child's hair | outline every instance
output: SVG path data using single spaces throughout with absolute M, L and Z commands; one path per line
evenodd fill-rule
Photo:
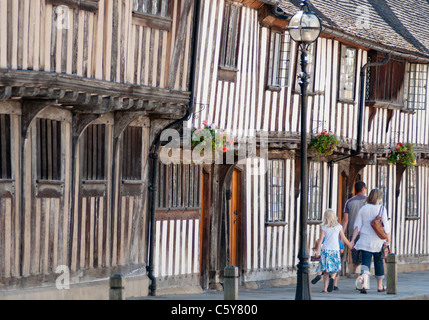
M 337 219 L 335 211 L 331 209 L 327 209 L 324 213 L 323 220 L 323 225 L 325 225 L 329 228 L 334 227 L 339 224 Z

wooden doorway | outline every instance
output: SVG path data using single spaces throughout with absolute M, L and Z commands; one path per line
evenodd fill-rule
M 229 203 L 229 245 L 229 260 L 230 264 L 236 266 L 241 267 L 241 259 L 238 257 L 241 257 L 241 233 L 242 211 L 242 205 L 241 201 L 242 199 L 241 176 L 241 172 L 235 169 L 232 174 L 231 183 L 230 188 L 232 193 L 231 200 Z

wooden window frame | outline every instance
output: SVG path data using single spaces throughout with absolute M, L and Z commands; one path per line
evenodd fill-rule
M 141 3 L 145 0 L 133 0 L 133 10 L 132 14 L 133 24 L 146 27 L 157 29 L 165 31 L 170 31 L 172 26 L 171 11 L 172 13 L 172 1 L 166 0 L 161 1 L 167 1 L 164 14 L 155 14 L 141 10 L 138 7 L 139 3 Z M 147 0 L 145 1 L 155 1 L 153 0 Z M 136 5 L 136 1 L 137 1 L 137 8 Z
M 230 81 L 234 82 L 236 78 L 236 73 L 238 70 L 238 53 L 240 36 L 241 14 L 241 5 L 231 2 L 227 2 L 225 5 L 223 20 L 222 32 L 220 49 L 219 64 L 219 71 L 218 75 L 221 80 Z M 233 45 L 228 45 L 229 42 Z M 233 12 L 233 17 L 231 14 Z
M 317 67 L 316 63 L 318 46 L 318 42 L 316 41 L 311 44 L 309 48 L 309 53 L 308 51 L 307 56 L 312 58 L 307 67 L 307 72 L 310 77 L 309 82 L 307 89 L 307 94 L 311 95 L 316 93 L 314 89 L 315 83 L 314 81 L 316 68 Z M 298 76 L 301 72 L 300 62 L 301 56 L 297 45 L 295 51 L 295 62 L 296 60 L 295 69 L 295 82 L 293 86 L 294 90 L 294 93 L 301 93 L 301 88 L 299 84 Z
M 0 180 L 12 180 L 12 131 L 11 133 L 12 127 L 12 119 L 11 115 L 7 114 L 0 114 Z
M 85 183 L 97 181 L 107 181 L 107 157 L 104 155 L 107 155 L 107 125 L 103 123 L 97 124 L 90 124 L 82 134 L 81 142 L 82 142 L 83 157 L 82 168 L 82 178 Z
M 406 200 L 406 207 L 405 220 L 420 220 L 419 207 L 419 194 L 417 190 L 419 183 L 418 166 L 411 166 L 406 169 L 406 197 L 405 202 Z M 410 204 L 411 204 L 415 213 L 410 212 Z M 415 180 L 412 182 L 413 175 Z
M 324 167 L 322 161 L 309 161 L 309 165 L 308 188 L 309 196 L 308 201 L 308 224 L 318 224 L 322 222 L 322 213 L 323 191 L 323 171 Z M 314 174 L 316 171 L 314 167 L 316 164 L 321 167 L 318 169 L 318 173 L 317 182 L 314 181 Z M 313 211 L 312 208 L 315 206 L 312 201 L 313 197 L 314 196 L 318 198 L 316 203 L 317 207 L 315 207 Z M 317 190 L 317 193 L 313 193 L 313 190 Z
M 193 211 L 201 209 L 201 202 L 202 167 L 199 165 L 176 163 L 164 164 L 160 162 L 158 164 L 158 174 L 156 204 L 156 210 L 165 212 L 174 211 Z
M 356 87 L 357 81 L 356 83 L 357 67 L 357 58 L 358 52 L 357 48 L 343 44 L 342 43 L 339 52 L 339 61 L 338 92 L 338 101 L 350 102 L 354 103 L 356 98 Z M 353 75 L 350 75 L 348 68 L 349 67 L 347 63 L 344 66 L 344 60 L 348 58 L 347 56 L 347 50 L 352 50 L 355 52 L 354 59 L 354 66 L 349 68 L 353 70 Z M 348 83 L 343 77 L 352 77 L 353 80 L 352 97 L 348 97 L 344 96 L 345 88 L 341 88 Z M 343 71 L 343 68 L 348 69 Z M 344 58 L 344 52 L 346 55 Z M 344 83 L 344 85 L 341 84 Z
M 275 28 L 271 28 L 269 38 L 267 66 L 267 90 L 280 91 L 281 89 L 290 85 L 290 59 L 291 39 L 289 35 L 282 30 Z M 276 50 L 272 49 L 274 44 Z
M 46 3 L 49 4 L 56 6 L 60 6 L 62 5 L 66 6 L 70 8 L 88 11 L 90 12 L 94 12 L 98 11 L 98 6 L 99 0 L 46 0 Z
M 383 192 L 383 200 L 382 205 L 388 210 L 389 210 L 388 203 L 389 199 L 388 195 L 389 187 L 389 180 L 390 168 L 388 164 L 384 162 L 379 162 L 377 165 L 377 188 L 381 191 Z M 380 170 L 385 170 L 385 173 L 384 173 Z
M 404 111 L 426 110 L 427 96 L 428 81 L 429 65 L 421 63 L 408 63 L 406 67 L 406 74 L 407 84 L 406 82 L 405 106 Z M 424 84 L 414 85 L 417 80 L 422 82 Z M 416 101 L 416 97 L 420 97 L 424 100 L 417 99 L 420 101 Z M 416 103 L 423 106 L 420 107 L 416 106 Z M 419 93 L 416 93 L 416 90 L 423 91 Z M 412 75 L 416 76 L 412 80 Z M 412 102 L 410 97 L 413 96 Z M 412 96 L 411 91 L 414 91 Z M 414 66 L 414 71 L 412 70 Z M 421 70 L 423 68 L 426 70 Z
M 70 112 L 56 107 L 48 107 L 37 115 L 32 124 L 32 132 L 31 136 L 32 142 L 32 164 L 34 188 L 34 196 L 38 198 L 62 198 L 64 194 L 65 180 L 65 176 L 67 173 L 65 171 L 67 152 L 67 134 L 66 125 L 71 125 L 72 121 L 72 117 Z M 57 141 L 60 146 L 57 145 L 57 157 L 59 157 L 59 165 L 57 166 L 58 172 L 57 177 L 48 177 L 47 179 L 39 174 L 40 157 L 39 147 L 41 138 L 37 132 L 39 119 L 60 122 L 59 131 L 60 133 L 57 137 Z
M 281 225 L 286 225 L 286 196 L 285 191 L 286 167 L 285 158 L 269 158 L 267 162 L 268 168 L 266 174 L 266 213 L 265 224 L 266 226 Z M 276 191 L 274 195 L 274 192 L 272 182 L 272 164 L 276 162 L 283 165 L 278 167 L 279 174 L 279 178 L 281 178 L 282 183 L 276 185 Z M 273 211 L 271 204 L 273 199 L 279 199 L 280 203 L 278 213 L 276 217 Z

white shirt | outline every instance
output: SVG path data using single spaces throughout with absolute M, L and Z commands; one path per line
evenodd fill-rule
M 386 240 L 380 239 L 375 232 L 372 227 L 370 223 L 375 217 L 379 214 L 381 205 L 365 204 L 360 210 L 357 217 L 354 226 L 355 229 L 357 227 L 360 233 L 359 238 L 355 246 L 355 250 L 363 250 L 376 253 L 381 251 L 383 245 Z M 384 229 L 386 233 L 390 233 L 390 224 L 387 218 L 387 211 L 385 207 L 383 207 L 382 212 L 382 220 L 384 225 Z
M 339 234 L 342 229 L 342 225 L 338 224 L 337 226 L 331 227 L 330 228 L 325 225 L 324 225 L 320 228 L 324 231 L 325 235 L 325 240 L 323 244 L 323 249 L 326 250 L 340 250 L 339 243 Z

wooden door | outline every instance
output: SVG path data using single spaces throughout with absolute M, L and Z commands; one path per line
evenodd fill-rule
M 231 181 L 231 185 L 232 197 L 230 203 L 229 226 L 229 238 L 230 248 L 229 252 L 230 256 L 230 264 L 235 266 L 239 266 L 240 262 L 238 257 L 240 256 L 240 244 L 241 222 L 241 174 L 238 170 L 234 170 Z

